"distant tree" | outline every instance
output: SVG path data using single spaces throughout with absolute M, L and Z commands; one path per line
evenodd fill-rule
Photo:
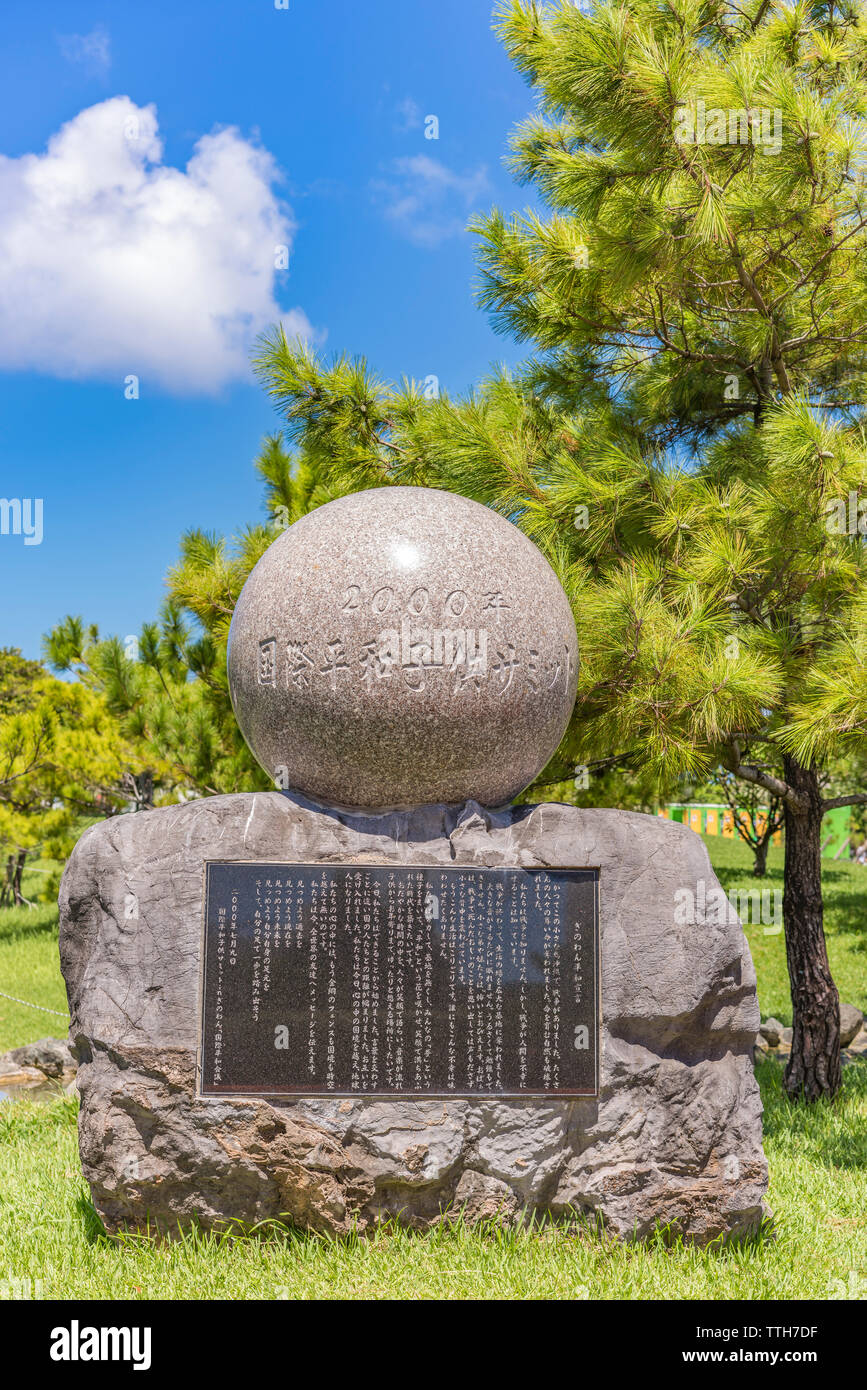
M 754 857 L 753 875 L 757 877 L 765 877 L 767 870 L 767 853 L 773 838 L 783 827 L 785 820 L 785 806 L 782 799 L 755 784 L 741 781 L 732 773 L 721 770 L 716 783 L 725 799 L 732 817 L 732 822 L 738 835 L 750 849 Z
M 0 648 L 0 719 L 32 707 L 36 700 L 35 689 L 36 683 L 45 673 L 39 662 L 24 658 L 18 648 Z
M 26 903 L 21 884 L 29 856 L 61 860 L 67 856 L 87 820 L 125 810 L 128 796 L 126 778 L 138 770 L 136 748 L 124 738 L 101 697 L 79 685 L 53 679 L 37 663 L 12 660 L 7 652 L 0 661 L 0 787 L 0 846 L 3 862 L 0 905 Z

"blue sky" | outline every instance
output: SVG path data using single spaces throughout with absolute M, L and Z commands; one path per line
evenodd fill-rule
M 252 462 L 262 436 L 280 423 L 248 371 L 250 334 L 279 318 L 330 352 L 362 353 L 384 377 L 436 375 L 449 393 L 465 391 L 497 361 L 517 362 L 522 350 L 496 335 L 473 301 L 473 238 L 463 230 L 470 214 L 491 207 L 522 208 L 531 195 L 513 183 L 503 163 L 509 131 L 530 111 L 533 99 L 492 32 L 489 0 L 287 0 L 211 0 L 107 5 L 3 0 L 0 26 L 0 497 L 43 500 L 42 543 L 26 545 L 24 534 L 0 534 L 3 604 L 0 643 L 38 657 L 42 634 L 69 612 L 125 637 L 156 613 L 181 532 L 193 524 L 228 534 L 263 514 Z M 126 399 L 128 377 L 138 377 L 138 399 Z

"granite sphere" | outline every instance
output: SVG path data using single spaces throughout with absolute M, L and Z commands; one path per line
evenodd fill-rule
M 577 636 L 570 606 L 557 577 L 539 550 L 515 525 L 484 506 L 451 493 L 429 488 L 383 487 L 339 498 L 300 518 L 273 542 L 251 573 L 235 606 L 229 636 L 228 667 L 231 696 L 238 724 L 255 757 L 278 787 L 297 790 L 320 802 L 351 808 L 377 809 L 474 800 L 491 807 L 506 804 L 538 775 L 562 739 L 574 703 L 578 670 Z

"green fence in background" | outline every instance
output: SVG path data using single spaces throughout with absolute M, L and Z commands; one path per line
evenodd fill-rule
M 724 803 L 671 803 L 659 809 L 660 816 L 688 825 L 698 833 L 710 835 L 721 835 L 731 838 L 736 834 L 733 811 Z M 851 833 L 850 820 L 851 815 L 850 808 L 840 807 L 827 813 L 823 822 L 823 858 L 848 858 L 848 847 Z M 774 834 L 772 844 L 782 844 L 782 835 L 779 831 Z M 738 813 L 748 819 L 748 812 L 743 808 L 738 808 Z

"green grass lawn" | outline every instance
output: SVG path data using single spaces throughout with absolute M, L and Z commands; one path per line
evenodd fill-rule
M 65 986 L 60 972 L 57 941 L 58 911 L 56 903 L 39 903 L 32 907 L 0 908 L 0 1052 L 46 1036 L 65 1036 L 68 1028 L 68 1012 Z M 22 890 L 25 896 L 32 899 L 42 890 L 44 870 L 59 867 L 52 861 L 39 860 L 25 872 Z M 12 995 L 42 1008 L 36 1009 L 15 1003 L 3 995 Z
M 867 1014 L 867 866 L 823 860 L 823 891 L 825 914 L 825 930 L 831 967 L 842 1002 L 854 1004 Z M 762 924 L 746 923 L 745 928 L 757 974 L 759 998 L 763 1018 L 773 1015 L 788 1026 L 792 1020 L 783 931 L 771 935 Z M 717 875 L 725 891 L 754 889 L 777 891 L 782 899 L 784 849 L 772 846 L 769 851 L 767 875 L 761 879 L 751 877 L 752 855 L 740 840 L 704 836 Z
M 140 1238 L 110 1239 L 103 1235 L 78 1164 L 75 1127 L 76 1101 L 59 1095 L 52 1103 L 22 1102 L 0 1105 L 0 1282 L 30 1279 L 32 1296 L 50 1298 L 265 1298 L 600 1298 L 733 1299 L 867 1297 L 867 1063 L 846 1067 L 842 1094 L 834 1105 L 792 1106 L 781 1093 L 781 1065 L 770 1058 L 757 1069 L 765 1106 L 765 1146 L 771 1177 L 768 1198 L 777 1218 L 774 1233 L 725 1249 L 699 1250 L 661 1240 L 631 1247 L 559 1226 L 508 1232 L 444 1228 L 421 1236 L 390 1227 L 369 1238 L 332 1240 L 269 1227 L 262 1238 L 193 1236 L 166 1244 Z M 57 962 L 55 909 L 0 912 L 0 990 L 59 1010 L 66 1006 Z M 867 869 L 829 863 L 825 876 L 826 923 L 832 967 L 843 999 L 867 1009 Z M 762 923 L 746 927 L 758 973 L 762 1012 L 791 1022 L 783 935 L 766 935 Z M 31 1011 L 0 997 L 0 1049 L 65 1030 L 64 1019 Z M 753 887 L 750 855 L 737 841 L 706 840 L 725 890 Z M 766 888 L 782 889 L 781 851 L 772 851 Z
M 39 905 L 32 909 L 26 907 L 0 910 L 0 1004 L 0 1051 L 47 1036 L 65 1036 L 68 1026 L 66 991 L 59 967 L 57 932 L 58 913 L 55 905 Z M 56 1012 L 48 1013 L 13 1002 L 2 995 L 12 995 Z

